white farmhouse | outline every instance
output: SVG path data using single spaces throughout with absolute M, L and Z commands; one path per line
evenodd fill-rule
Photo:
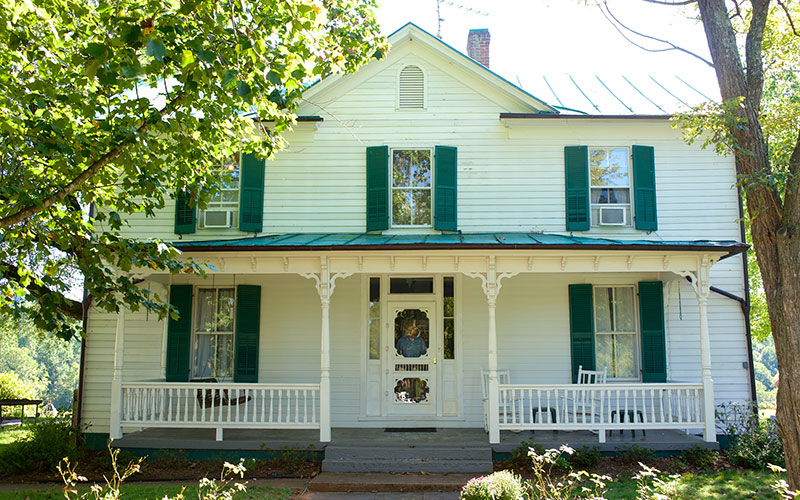
M 338 445 L 391 448 L 397 439 L 504 451 L 524 439 L 615 447 L 632 443 L 663 450 L 715 442 L 714 403 L 752 399 L 748 333 L 740 297 L 747 295 L 734 161 L 685 143 L 666 116 L 564 115 L 411 23 L 391 35 L 392 52 L 352 75 L 331 77 L 309 87 L 287 150 L 266 162 L 245 154 L 230 164 L 235 180 L 202 212 L 179 199 L 154 217 L 131 220 L 134 233 L 174 241 L 187 255 L 214 265 L 207 277 L 148 274 L 143 284 L 167 297 L 181 312 L 178 320 L 161 321 L 145 312 L 110 314 L 94 309 L 89 312 L 81 416 L 91 443 L 115 437 L 118 447 L 241 450 L 308 444 L 326 453 L 326 470 L 349 470 L 348 458 L 334 453 Z M 472 55 L 488 65 L 488 44 Z M 477 458 L 458 470 L 487 468 Z

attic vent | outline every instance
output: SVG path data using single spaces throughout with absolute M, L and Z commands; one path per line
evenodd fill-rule
M 418 66 L 408 65 L 401 71 L 399 79 L 399 103 L 398 107 L 401 109 L 425 109 L 424 88 L 424 74 Z

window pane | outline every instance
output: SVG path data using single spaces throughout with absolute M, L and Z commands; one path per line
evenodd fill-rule
M 393 225 L 412 225 L 412 214 L 413 198 L 411 190 L 392 190 L 393 203 L 392 220 Z
M 444 343 L 443 347 L 444 353 L 444 359 L 454 359 L 454 318 L 445 318 L 444 321 L 444 333 L 443 331 Z
M 370 302 L 378 302 L 380 297 L 380 278 L 376 277 L 369 278 L 369 298 Z
M 196 378 L 224 377 L 228 377 L 232 375 L 233 354 L 233 335 L 226 335 L 199 334 L 195 336 L 195 362 L 194 373 Z
M 629 188 L 592 188 L 591 193 L 591 203 L 596 204 L 630 204 Z
M 634 291 L 632 287 L 619 287 L 614 289 L 615 294 L 616 318 L 615 324 L 616 328 L 615 331 L 622 332 L 635 332 Z
M 613 331 L 612 324 L 612 289 L 605 287 L 595 287 L 595 293 L 596 329 L 597 332 L 609 332 Z
M 370 318 L 369 323 L 369 359 L 380 359 L 380 317 L 379 314 L 377 318 Z
M 413 293 L 428 294 L 433 293 L 433 278 L 390 278 L 390 293 L 395 294 Z
M 431 182 L 430 158 L 431 154 L 430 150 L 393 150 L 393 186 L 398 187 L 429 187 Z
M 233 323 L 234 305 L 235 301 L 234 296 L 234 289 L 220 289 L 219 291 L 217 321 L 217 327 L 216 331 L 225 332 L 233 332 Z
M 622 148 L 606 149 L 598 149 L 592 148 L 589 153 L 589 157 L 591 180 L 591 186 L 629 186 L 628 159 L 627 149 Z
M 395 320 L 395 346 L 397 354 L 407 358 L 415 358 L 426 354 L 430 344 L 429 332 L 429 319 L 426 313 L 418 309 L 405 309 L 399 313 Z
M 620 378 L 636 378 L 634 359 L 634 352 L 635 336 L 631 334 L 614 335 L 612 334 L 601 334 L 596 336 L 597 368 L 601 370 L 607 366 L 609 377 Z
M 413 225 L 431 225 L 431 190 L 413 190 Z
M 216 327 L 214 318 L 216 307 L 216 289 L 201 289 L 203 288 L 197 290 L 197 311 L 196 330 L 200 332 L 207 331 L 214 331 Z

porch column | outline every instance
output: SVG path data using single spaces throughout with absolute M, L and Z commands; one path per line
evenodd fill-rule
M 499 414 L 499 383 L 497 371 L 497 341 L 496 318 L 496 302 L 501 286 L 501 279 L 515 276 L 518 272 L 511 272 L 497 273 L 495 256 L 489 256 L 487 269 L 486 273 L 464 273 L 468 276 L 481 279 L 484 292 L 487 298 L 488 312 L 488 384 L 487 425 L 489 432 L 489 444 L 496 444 L 500 443 Z
M 336 279 L 350 276 L 352 272 L 330 274 L 327 257 L 322 256 L 320 260 L 320 273 L 300 273 L 301 276 L 315 280 L 317 289 L 321 302 L 321 361 L 320 366 L 321 370 L 320 377 L 320 442 L 331 442 L 331 409 L 330 352 L 330 300 L 334 291 Z
M 699 315 L 701 362 L 701 379 L 703 387 L 704 407 L 704 441 L 711 442 L 716 441 L 715 417 L 715 402 L 714 385 L 711 370 L 710 338 L 708 325 L 707 308 L 707 302 L 710 291 L 709 274 L 711 262 L 708 256 L 704 256 L 699 265 L 696 280 L 693 284 L 698 299 Z
M 122 437 L 121 420 L 122 392 L 121 387 L 124 356 L 123 350 L 124 346 L 125 314 L 125 308 L 121 306 L 118 315 L 115 334 L 114 355 L 114 361 L 111 385 L 110 410 L 110 424 L 109 437 L 112 439 L 118 439 Z

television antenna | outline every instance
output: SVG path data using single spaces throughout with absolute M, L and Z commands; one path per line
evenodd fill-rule
M 437 38 L 441 38 L 441 29 L 442 23 L 445 19 L 441 16 L 441 8 L 442 4 L 462 10 L 471 13 L 485 17 L 487 17 L 489 14 L 472 7 L 469 7 L 452 0 L 436 0 L 437 14 Z

